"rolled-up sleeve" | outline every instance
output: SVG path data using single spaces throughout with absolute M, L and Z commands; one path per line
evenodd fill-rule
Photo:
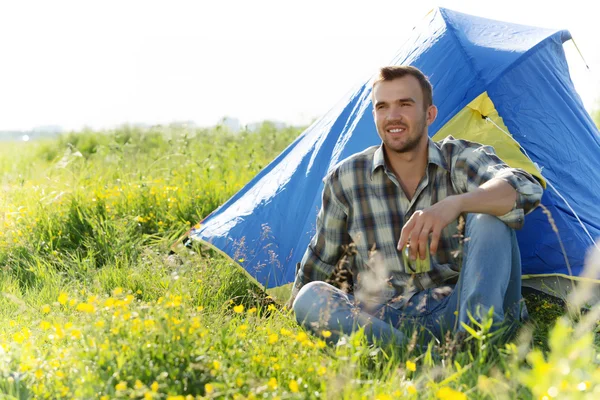
M 503 180 L 512 186 L 517 194 L 515 205 L 512 210 L 498 218 L 514 229 L 522 229 L 524 222 L 524 216 L 533 210 L 540 202 L 543 192 L 541 184 L 529 173 L 521 169 L 510 167 L 499 158 L 491 146 L 481 146 L 477 147 L 467 147 L 457 156 L 453 171 L 453 181 L 466 192 L 474 190 L 486 182 L 494 178 Z
M 333 177 L 329 176 L 325 181 L 323 193 L 322 206 L 317 217 L 316 231 L 297 269 L 293 290 L 293 294 L 297 293 L 301 287 L 312 281 L 323 281 L 328 279 L 332 274 L 336 265 L 343 253 L 344 246 L 350 244 L 350 238 L 347 232 L 347 209 L 338 198 L 335 193 L 340 191 L 335 189 L 336 183 L 331 181 Z

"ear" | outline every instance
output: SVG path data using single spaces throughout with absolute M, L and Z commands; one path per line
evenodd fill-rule
M 437 116 L 438 112 L 438 110 L 436 106 L 434 105 L 430 105 L 432 106 L 429 106 L 426 112 L 427 112 L 427 116 L 426 120 L 427 122 L 427 126 L 431 125 L 435 120 Z

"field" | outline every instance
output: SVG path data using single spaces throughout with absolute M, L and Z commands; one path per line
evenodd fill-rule
M 465 342 L 458 343 L 451 337 L 420 350 L 415 345 L 404 349 L 368 346 L 361 331 L 334 346 L 325 345 L 325 337 L 312 337 L 297 326 L 292 315 L 278 306 L 285 299 L 268 296 L 225 258 L 200 247 L 175 259 L 166 255 L 174 241 L 243 186 L 301 132 L 296 129 L 277 130 L 265 123 L 259 132 L 233 135 L 222 129 L 197 130 L 163 127 L 144 132 L 126 127 L 110 132 L 85 132 L 69 134 L 55 140 L 0 144 L 0 319 L 0 399 L 64 398 L 91 399 L 151 399 L 242 398 L 411 399 L 600 399 L 600 374 L 597 333 L 598 307 L 582 315 L 574 305 L 568 312 L 560 305 L 539 296 L 526 297 L 533 318 L 509 344 L 499 342 L 486 324 L 478 325 Z

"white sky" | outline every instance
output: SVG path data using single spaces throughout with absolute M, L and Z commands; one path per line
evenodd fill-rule
M 600 25 L 597 12 L 590 7 L 595 1 L 571 0 L 567 2 L 512 0 L 488 1 L 351 1 L 249 1 L 125 1 L 30 1 L 0 0 L 0 130 L 24 130 L 43 125 L 60 125 L 66 129 L 105 128 L 124 123 L 165 123 L 191 120 L 201 125 L 214 125 L 224 116 L 238 117 L 243 123 L 271 119 L 292 123 L 306 123 L 322 115 L 347 92 L 389 62 L 412 28 L 436 5 L 484 17 L 531 25 L 570 30 L 591 70 L 587 70 L 571 44 L 567 50 L 573 79 L 588 109 L 594 108 L 600 95 Z

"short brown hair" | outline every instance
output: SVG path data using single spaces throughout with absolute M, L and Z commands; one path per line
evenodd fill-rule
M 423 94 L 424 108 L 426 109 L 433 104 L 432 100 L 433 96 L 433 88 L 427 77 L 416 67 L 404 65 L 397 66 L 387 66 L 381 68 L 377 77 L 373 83 L 372 88 L 373 90 L 377 83 L 385 81 L 392 81 L 396 79 L 401 78 L 407 75 L 411 75 L 417 79 L 421 87 Z

